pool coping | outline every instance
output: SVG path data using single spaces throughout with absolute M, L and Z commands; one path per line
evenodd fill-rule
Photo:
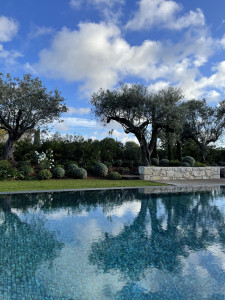
M 160 189 L 164 190 L 173 189 L 176 187 L 182 188 L 193 187 L 212 187 L 225 186 L 225 180 L 220 182 L 219 183 L 217 179 L 217 182 L 213 182 L 211 179 L 210 182 L 204 182 L 208 180 L 204 180 L 200 183 L 196 182 L 197 181 L 192 182 L 188 182 L 184 183 L 182 179 L 182 182 L 174 181 L 166 181 L 158 182 L 157 180 L 157 183 L 165 183 L 168 185 L 156 186 L 142 186 L 136 187 L 138 186 L 132 187 L 117 187 L 97 188 L 91 188 L 71 189 L 64 189 L 42 190 L 22 191 L 2 192 L 0 192 L 0 195 L 24 194 L 48 193 L 61 192 L 70 192 L 89 191 L 106 190 L 137 189 L 149 189 L 153 190 Z

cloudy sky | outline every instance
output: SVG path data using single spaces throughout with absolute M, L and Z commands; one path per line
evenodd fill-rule
M 91 94 L 101 88 L 114 89 L 120 81 L 131 83 L 141 82 L 154 91 L 171 85 L 182 87 L 186 99 L 199 99 L 206 98 L 211 105 L 215 105 L 220 100 L 224 99 L 225 83 L 225 0 L 219 0 L 191 0 L 187 1 L 151 0 L 47 0 L 9 0 L 5 1 L 1 0 L 0 9 L 0 56 L 1 72 L 19 76 L 28 72 L 40 78 L 48 89 L 58 88 L 66 99 L 67 104 L 70 108 L 69 114 L 63 116 L 64 122 L 56 125 L 54 130 L 63 133 L 77 134 L 98 139 L 105 138 L 112 127 L 104 128 L 96 122 L 90 111 L 91 107 L 89 103 Z M 123 141 L 134 138 L 124 134 L 121 129 L 114 126 L 113 137 Z

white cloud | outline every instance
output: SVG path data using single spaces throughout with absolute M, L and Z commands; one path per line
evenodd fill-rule
M 182 16 L 180 17 L 176 17 L 177 13 L 181 11 L 182 9 L 181 5 L 180 5 L 174 1 L 160 0 L 139 0 L 139 9 L 134 15 L 133 19 L 129 20 L 126 26 L 126 28 L 134 30 L 139 30 L 145 28 L 151 28 L 155 26 L 168 29 L 175 30 L 179 30 L 193 26 L 203 26 L 205 23 L 204 16 L 203 12 L 199 9 L 195 11 L 190 11 Z
M 16 36 L 16 35 L 18 31 L 18 27 L 19 27 L 17 22 L 11 18 L 6 17 L 4 16 L 0 16 L 0 42 L 7 42 L 11 40 L 12 40 L 13 37 Z
M 73 8 L 77 9 L 80 8 L 83 1 L 84 0 L 70 0 L 69 5 Z
M 37 26 L 33 28 L 32 29 L 28 36 L 31 40 L 32 39 L 45 35 L 49 35 L 53 33 L 54 31 L 55 30 L 51 27 Z
M 91 109 L 89 108 L 79 108 L 69 107 L 69 111 L 66 113 L 71 114 L 86 115 L 90 113 L 91 111 Z
M 53 123 L 54 128 L 58 130 L 67 131 L 71 130 L 74 127 L 79 127 L 96 128 L 97 126 L 97 125 L 96 121 L 88 119 L 82 118 L 77 118 L 69 117 L 67 118 L 62 118 L 60 119 L 64 121 L 62 123 L 54 122 Z
M 14 65 L 16 63 L 16 59 L 23 56 L 20 52 L 12 50 L 9 51 L 4 49 L 3 45 L 1 43 L 0 45 L 0 61 L 2 61 L 7 65 Z
M 123 4 L 124 2 L 124 0 L 92 0 L 70 0 L 69 5 L 73 8 L 77 9 L 81 7 L 82 4 L 88 3 L 89 5 L 93 5 L 97 7 L 101 6 L 107 7 L 105 6 L 111 7 L 115 5 L 116 4 Z

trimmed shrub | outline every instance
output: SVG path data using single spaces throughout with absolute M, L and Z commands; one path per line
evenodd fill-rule
M 151 158 L 151 164 L 154 166 L 159 166 L 159 159 L 155 158 Z
M 131 161 L 126 160 L 128 161 L 123 161 L 122 166 L 122 167 L 131 168 L 133 167 L 133 162 Z
M 26 164 L 22 165 L 20 168 L 19 166 L 19 171 L 25 176 L 30 176 L 34 173 L 34 169 L 29 165 Z
M 122 176 L 117 172 L 110 172 L 107 177 L 109 178 L 107 179 L 114 180 L 118 180 L 122 179 Z
M 181 162 L 183 162 L 181 163 L 185 162 L 189 164 L 189 166 L 193 167 L 191 166 L 194 166 L 195 160 L 193 157 L 189 156 L 184 156 L 186 157 L 183 157 Z
M 181 166 L 186 167 L 190 167 L 189 163 L 185 162 L 183 162 L 182 161 Z
M 73 176 L 70 174 L 72 174 L 74 170 L 78 168 L 79 167 L 75 164 L 69 164 L 67 167 L 66 172 L 68 176 Z
M 54 168 L 54 169 L 52 173 L 53 177 L 56 178 L 63 178 L 65 174 L 65 170 L 61 167 L 58 167 Z
M 94 170 L 93 170 L 95 175 L 98 176 L 103 177 L 107 175 L 108 174 L 108 170 L 107 166 L 102 163 L 99 163 L 95 165 Z
M 121 167 L 123 162 L 122 160 L 117 160 L 114 162 L 114 166 L 117 167 Z
M 206 164 L 199 162 L 195 162 L 194 165 L 194 167 L 206 167 Z
M 38 178 L 42 180 L 46 179 L 50 179 L 52 176 L 52 174 L 50 170 L 46 169 L 41 169 L 43 170 L 40 170 L 38 174 Z
M 181 164 L 181 162 L 177 160 L 172 160 L 169 162 L 169 166 L 180 166 Z
M 71 176 L 74 178 L 79 179 L 83 179 L 87 177 L 87 173 L 85 169 L 81 168 L 76 168 L 71 171 Z
M 106 168 L 112 168 L 112 163 L 111 163 L 107 161 L 102 162 L 108 167 Z
M 167 159 L 161 159 L 159 162 L 159 166 L 166 166 L 164 167 L 169 166 L 169 160 Z

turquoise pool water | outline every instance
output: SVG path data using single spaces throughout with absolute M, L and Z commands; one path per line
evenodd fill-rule
M 225 188 L 216 187 L 207 192 L 150 194 L 144 190 L 116 190 L 56 193 L 21 194 L 8 196 L 0 195 L 0 299 L 155 299 L 225 299 Z

